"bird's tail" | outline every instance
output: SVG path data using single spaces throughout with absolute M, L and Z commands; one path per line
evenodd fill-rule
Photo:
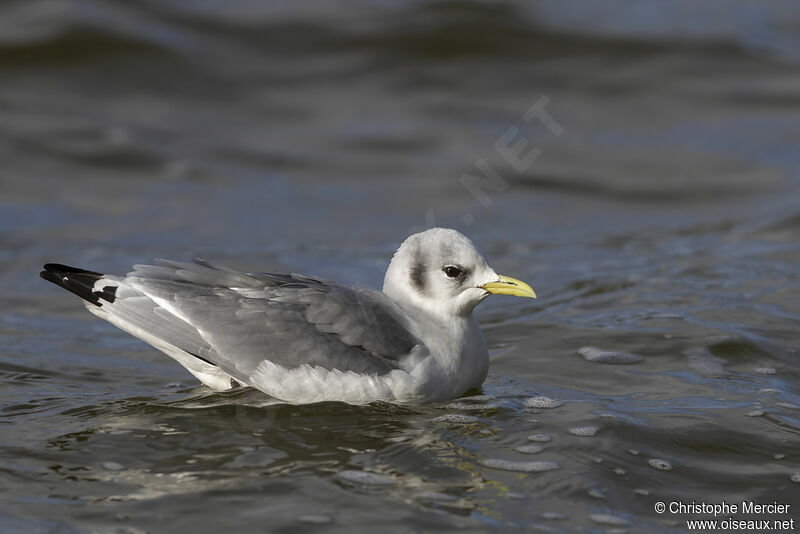
M 40 277 L 62 287 L 80 297 L 86 301 L 97 306 L 102 306 L 101 299 L 112 304 L 116 299 L 117 286 L 112 285 L 106 285 L 102 287 L 96 287 L 97 281 L 104 278 L 104 274 L 55 263 L 44 264 L 44 270 L 39 273 Z

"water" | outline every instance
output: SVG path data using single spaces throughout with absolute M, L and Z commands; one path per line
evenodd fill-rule
M 0 6 L 0 363 L 2 402 L 0 529 L 4 532 L 416 532 L 465 530 L 686 532 L 684 521 L 698 516 L 654 512 L 655 502 L 778 502 L 800 509 L 800 331 L 800 98 L 800 12 L 792 2 L 710 4 L 608 1 L 581 8 L 559 2 L 456 3 L 416 1 L 292 7 L 260 2 L 140 2 L 24 0 Z M 497 271 L 532 283 L 540 300 L 492 297 L 477 309 L 494 361 L 481 393 L 449 403 L 420 407 L 273 404 L 253 390 L 211 394 L 168 358 L 85 312 L 75 298 L 35 277 L 42 263 L 54 261 L 115 273 L 156 257 L 202 257 L 246 270 L 293 271 L 378 288 L 392 251 L 413 228 L 434 224 L 457 227 L 475 240 Z M 510 164 L 494 146 L 524 138 L 541 151 L 535 159 Z M 458 179 L 464 174 L 479 175 L 488 164 L 500 178 L 493 188 L 467 190 Z M 525 120 L 525 113 L 536 104 L 549 113 Z

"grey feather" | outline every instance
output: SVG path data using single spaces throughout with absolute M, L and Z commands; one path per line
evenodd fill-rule
M 406 314 L 392 301 L 381 292 L 351 288 L 296 274 L 243 273 L 198 260 L 191 264 L 158 259 L 155 265 L 137 265 L 121 283 L 136 289 L 139 296 L 119 300 L 113 307 L 113 313 L 126 314 L 126 319 L 168 342 L 213 363 L 245 384 L 261 362 L 267 360 L 288 368 L 309 364 L 329 369 L 381 375 L 399 367 L 420 342 L 408 331 Z

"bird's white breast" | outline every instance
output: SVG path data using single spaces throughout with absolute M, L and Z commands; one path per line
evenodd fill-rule
M 418 394 L 423 398 L 422 402 L 428 402 L 446 400 L 456 397 L 482 384 L 488 372 L 489 360 L 485 341 L 478 325 L 471 315 L 464 318 L 450 318 L 438 325 L 427 321 L 425 330 L 420 337 L 430 351 L 430 356 L 418 364 L 411 374 L 416 378 Z

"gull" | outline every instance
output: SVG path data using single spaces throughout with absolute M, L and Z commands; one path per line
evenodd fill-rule
M 533 288 L 520 280 L 496 274 L 469 239 L 454 229 L 434 228 L 409 236 L 396 251 L 387 270 L 382 291 L 354 288 L 299 274 L 245 273 L 197 259 L 190 263 L 155 259 L 155 265 L 137 265 L 125 276 L 117 276 L 56 264 L 46 264 L 40 276 L 81 297 L 89 311 L 175 359 L 200 381 L 216 391 L 248 385 L 286 403 L 301 404 L 329 401 L 362 404 L 378 401 L 399 404 L 419 404 L 449 400 L 481 385 L 488 374 L 489 358 L 484 336 L 471 312 L 491 293 L 536 298 Z

